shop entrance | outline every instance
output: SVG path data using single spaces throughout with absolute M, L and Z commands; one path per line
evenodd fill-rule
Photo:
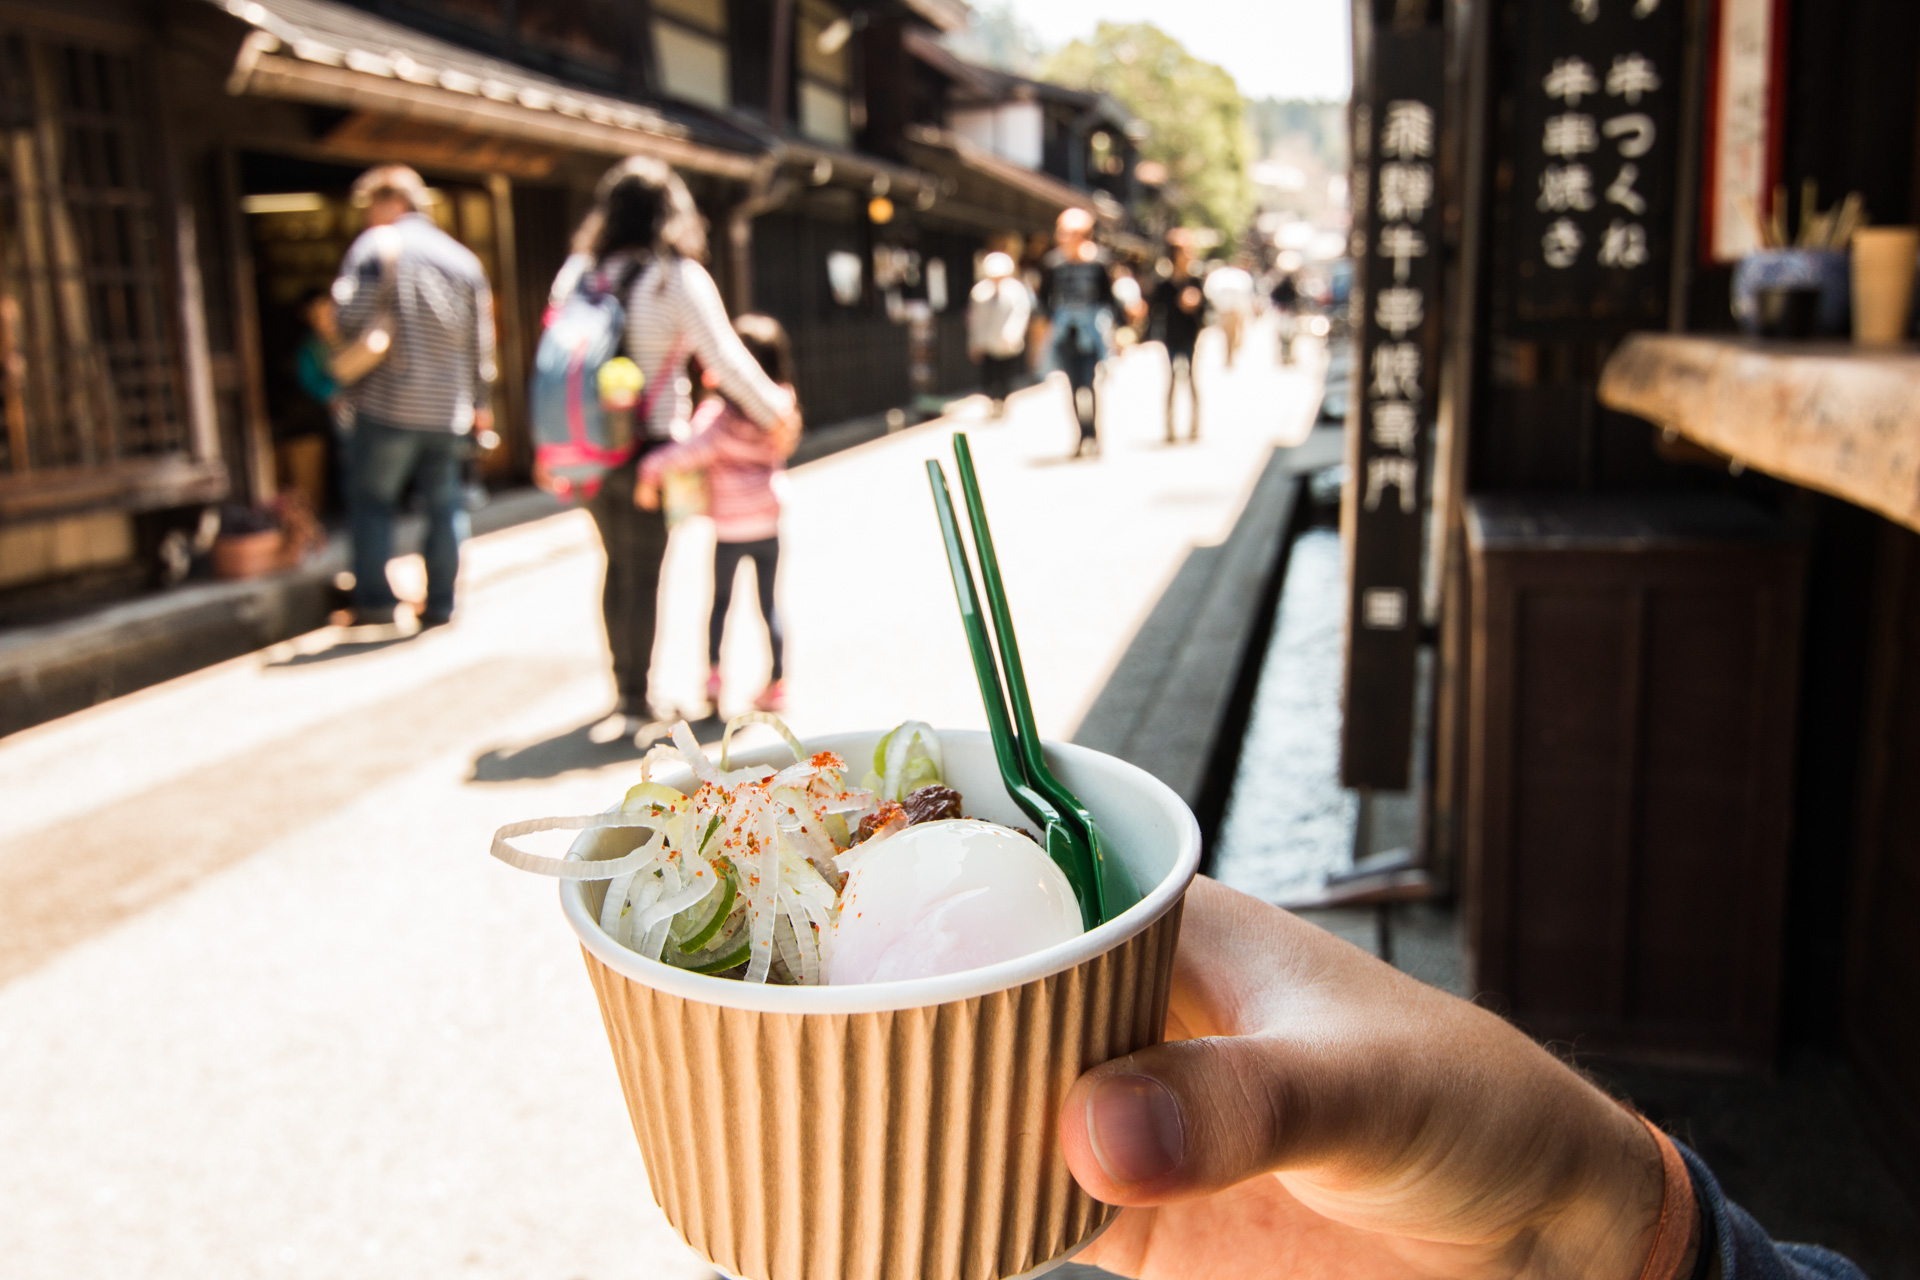
M 326 299 L 349 244 L 365 228 L 365 211 L 354 207 L 349 192 L 362 168 L 281 155 L 251 152 L 240 155 L 241 209 L 253 257 L 263 381 L 280 489 L 299 493 L 320 513 L 344 512 L 344 420 L 326 398 L 332 386 L 325 362 L 325 345 L 314 330 L 314 303 Z M 496 291 L 496 343 L 505 353 L 499 303 L 500 258 L 493 195 L 482 185 L 427 176 L 431 201 L 427 215 L 477 255 Z M 511 480 L 509 451 L 498 436 L 481 440 L 472 478 L 475 484 L 503 485 Z M 498 433 L 507 433 L 518 420 L 510 406 L 500 405 Z

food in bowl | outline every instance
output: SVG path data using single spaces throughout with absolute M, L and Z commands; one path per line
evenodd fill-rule
M 859 786 L 847 784 L 847 761 L 832 751 L 810 753 L 777 716 L 753 712 L 728 723 L 717 763 L 707 757 L 684 720 L 640 762 L 641 779 L 607 815 L 513 823 L 496 833 L 492 853 L 514 866 L 571 879 L 607 880 L 598 924 L 614 941 L 653 962 L 758 984 L 839 985 L 930 977 L 999 963 L 1069 940 L 1083 932 L 1078 905 L 1065 875 L 1026 831 L 964 816 L 964 796 L 944 784 L 940 740 L 929 726 L 909 720 L 882 738 Z M 526 853 L 512 841 L 537 830 L 634 828 L 649 833 L 630 853 L 605 861 L 556 860 Z M 792 766 L 728 768 L 731 739 L 737 730 L 755 722 L 775 728 L 794 752 Z M 682 763 L 691 771 L 692 791 L 680 790 L 651 778 L 661 762 Z

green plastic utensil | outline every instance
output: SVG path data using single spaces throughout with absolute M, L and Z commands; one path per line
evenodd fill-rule
M 1022 761 L 1029 783 L 1046 798 L 1077 831 L 1090 856 L 1101 921 L 1109 920 L 1139 901 L 1141 895 L 1122 861 L 1107 857 L 1091 815 L 1074 794 L 1053 775 L 1044 758 L 995 548 L 966 434 L 955 433 L 954 447 L 962 494 L 968 509 L 984 594 L 991 613 Z
M 1030 782 L 1022 748 L 1014 733 L 975 589 L 971 570 L 943 470 L 936 459 L 927 460 L 927 469 L 959 606 L 985 708 L 999 770 L 1010 797 L 1042 829 L 1042 842 L 1050 858 L 1061 868 L 1076 896 L 1085 928 L 1090 930 L 1105 920 L 1100 907 L 1100 885 L 1090 844 L 1070 819 Z

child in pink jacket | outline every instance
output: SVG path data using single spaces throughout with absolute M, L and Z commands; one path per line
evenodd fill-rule
M 692 434 L 686 441 L 654 448 L 642 457 L 635 500 L 645 507 L 656 506 L 660 484 L 666 472 L 705 470 L 709 495 L 708 512 L 715 526 L 714 596 L 710 615 L 708 697 L 717 709 L 721 686 L 719 659 L 724 625 L 736 572 L 743 560 L 754 561 L 759 604 L 772 645 L 771 682 L 753 701 L 757 709 L 776 712 L 784 706 L 784 637 L 775 605 L 774 587 L 779 557 L 778 525 L 781 507 L 772 480 L 783 469 L 787 451 L 780 441 L 716 392 L 703 401 L 690 418 Z M 733 325 L 742 342 L 774 382 L 792 390 L 792 359 L 789 338 L 779 322 L 766 315 L 741 315 Z

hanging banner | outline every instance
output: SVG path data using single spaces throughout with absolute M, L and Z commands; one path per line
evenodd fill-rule
M 1774 186 L 1778 180 L 1779 137 L 1784 96 L 1783 87 L 1785 0 L 1721 0 L 1717 10 L 1709 77 L 1704 185 L 1702 258 L 1726 264 L 1762 247 L 1760 224 L 1773 212 Z
M 1366 51 L 1366 83 L 1356 83 L 1353 129 L 1354 285 L 1352 315 L 1356 385 L 1347 443 L 1348 476 L 1342 515 L 1349 584 L 1341 762 L 1342 785 L 1401 791 L 1409 788 L 1420 614 L 1424 510 L 1437 363 L 1442 239 L 1438 170 L 1445 46 L 1437 26 L 1398 31 L 1384 25 L 1356 34 L 1356 48 Z
M 1587 323 L 1664 326 L 1669 308 L 1682 70 L 1682 0 L 1544 0 L 1523 6 L 1525 27 L 1516 106 L 1517 141 L 1510 207 L 1514 241 L 1513 311 L 1516 334 L 1535 327 Z

